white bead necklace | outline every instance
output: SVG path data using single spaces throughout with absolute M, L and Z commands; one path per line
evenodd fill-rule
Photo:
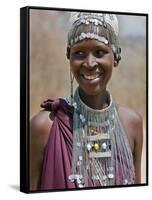
M 91 108 L 84 104 L 80 98 L 78 89 L 77 89 L 74 96 L 74 101 L 73 105 L 74 109 L 73 120 L 73 149 L 72 162 L 71 175 L 69 175 L 69 180 L 73 182 L 76 181 L 78 187 L 89 187 L 88 182 L 90 178 L 94 186 L 103 186 L 125 184 L 133 184 L 135 179 L 133 160 L 131 151 L 126 135 L 121 125 L 115 105 L 112 101 L 112 96 L 109 94 L 110 103 L 108 107 L 104 109 L 100 110 L 95 110 Z

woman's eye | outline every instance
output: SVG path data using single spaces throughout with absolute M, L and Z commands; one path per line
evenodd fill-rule
M 95 53 L 95 56 L 99 58 L 103 57 L 105 53 L 101 50 L 97 50 Z
M 85 58 L 85 53 L 81 51 L 77 51 L 79 52 L 75 52 L 74 55 L 76 58 L 80 59 Z

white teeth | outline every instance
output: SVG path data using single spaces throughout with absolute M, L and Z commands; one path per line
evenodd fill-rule
M 83 75 L 85 79 L 90 80 L 92 80 L 97 78 L 101 75 L 100 74 L 97 74 L 93 75 Z

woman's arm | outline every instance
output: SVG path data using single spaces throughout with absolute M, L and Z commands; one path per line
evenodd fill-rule
M 140 184 L 141 182 L 141 159 L 142 151 L 143 137 L 143 133 L 142 118 L 138 112 L 134 111 L 134 110 L 124 106 L 120 106 L 119 104 L 118 109 L 119 116 L 125 131 L 127 135 L 128 139 L 131 149 L 133 156 L 134 165 L 135 169 L 135 182 L 136 184 Z
M 39 189 L 38 186 L 39 186 L 41 174 L 43 157 L 44 149 L 46 145 L 49 135 L 52 124 L 52 122 L 50 119 L 50 112 L 45 111 L 41 111 L 31 119 L 30 124 L 30 190 L 33 191 Z
M 133 152 L 135 171 L 135 182 L 136 184 L 140 184 L 141 182 L 141 158 L 142 154 L 143 138 L 143 125 L 141 116 L 138 114 L 134 122 L 135 137 L 134 148 L 134 154 Z

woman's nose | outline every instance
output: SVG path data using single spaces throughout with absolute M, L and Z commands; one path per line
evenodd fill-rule
M 94 56 L 91 54 L 89 54 L 84 61 L 84 64 L 83 65 L 88 68 L 92 68 L 96 66 L 97 66 L 97 64 L 95 56 Z

